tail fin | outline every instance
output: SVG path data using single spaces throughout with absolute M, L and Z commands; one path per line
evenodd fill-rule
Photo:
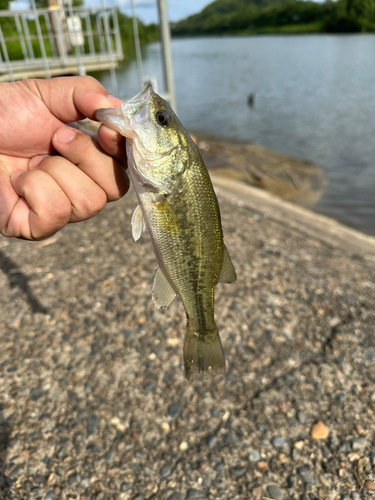
M 203 334 L 190 331 L 189 326 L 185 336 L 184 345 L 184 356 L 185 374 L 187 379 L 190 379 L 194 374 L 204 372 L 225 372 L 225 359 L 218 330 L 216 328 L 212 331 Z

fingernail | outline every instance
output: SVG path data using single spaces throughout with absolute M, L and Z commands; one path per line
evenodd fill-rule
M 40 155 L 32 158 L 29 163 L 29 168 L 34 168 L 41 163 L 41 161 L 48 155 Z
M 119 143 L 119 134 L 117 132 L 113 131 L 112 138 L 112 142 L 116 145 L 120 144 Z
M 67 127 L 63 127 L 58 130 L 55 134 L 55 140 L 61 143 L 65 144 L 70 142 L 76 135 L 76 130 Z

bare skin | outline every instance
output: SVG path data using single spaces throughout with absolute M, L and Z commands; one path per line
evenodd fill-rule
M 33 240 L 42 240 L 62 229 L 67 223 L 83 221 L 95 215 L 110 201 L 118 200 L 128 191 L 129 183 L 126 169 L 126 156 L 122 136 L 105 126 L 100 127 L 97 141 L 81 132 L 64 124 L 85 118 L 94 119 L 94 113 L 98 108 L 119 107 L 122 101 L 109 95 L 108 91 L 96 80 L 90 77 L 67 77 L 48 80 L 27 80 L 20 82 L 0 84 L 0 235 Z

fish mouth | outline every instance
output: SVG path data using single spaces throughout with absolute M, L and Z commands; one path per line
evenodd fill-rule
M 107 108 L 98 109 L 95 113 L 95 119 L 101 122 L 108 127 L 117 131 L 122 135 L 128 138 L 133 138 L 135 134 L 134 129 L 136 125 L 148 118 L 148 107 L 154 94 L 151 83 L 147 82 L 145 85 L 143 90 L 127 102 L 122 103 L 120 107 L 115 109 Z

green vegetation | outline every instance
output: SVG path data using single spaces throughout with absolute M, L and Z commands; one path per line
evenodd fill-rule
M 12 0 L 0 0 L 0 10 L 4 10 L 5 8 L 5 10 L 10 8 L 10 4 Z
M 375 32 L 375 0 L 327 0 L 323 3 L 305 0 L 217 0 L 210 4 L 199 13 L 189 17 L 173 25 L 171 33 L 175 36 L 208 35 L 227 34 L 288 33 L 329 32 Z

